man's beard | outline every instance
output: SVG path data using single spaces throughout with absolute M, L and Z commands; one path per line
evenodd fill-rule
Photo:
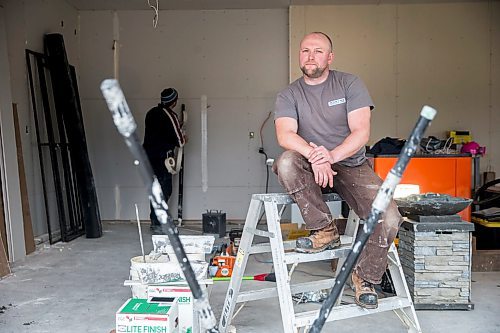
M 303 74 L 310 78 L 317 78 L 321 77 L 321 76 L 327 68 L 325 66 L 324 68 L 316 67 L 313 69 L 308 69 L 307 70 L 305 65 L 301 67 L 301 70 Z

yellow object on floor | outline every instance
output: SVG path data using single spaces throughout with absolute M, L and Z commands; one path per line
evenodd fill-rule
M 280 226 L 281 231 L 283 236 L 283 240 L 293 240 L 297 239 L 301 237 L 305 237 L 309 236 L 310 231 L 305 229 L 305 225 L 301 225 L 301 228 L 299 228 L 297 223 L 281 223 Z

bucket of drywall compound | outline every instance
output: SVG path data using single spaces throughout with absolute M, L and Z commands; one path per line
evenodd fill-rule
M 162 263 L 168 263 L 170 260 L 168 254 L 155 259 L 149 256 L 145 256 L 146 261 L 144 264 L 144 257 L 140 256 L 135 257 L 131 258 L 130 276 L 130 280 L 137 281 L 141 282 L 141 277 L 140 270 L 144 268 L 147 265 L 153 267 Z M 132 298 L 147 298 L 147 284 L 141 284 L 133 285 L 131 286 L 132 294 Z
M 148 256 L 146 256 L 146 262 L 144 262 L 143 257 L 139 256 L 131 258 L 130 276 L 130 280 L 140 282 L 140 284 L 134 285 L 132 287 L 132 298 L 147 298 L 147 285 L 157 283 L 161 284 L 165 283 L 180 282 L 186 281 L 181 269 L 176 259 L 170 260 L 169 255 L 162 255 L 156 258 Z M 196 277 L 198 280 L 205 279 L 207 275 L 208 262 L 196 260 L 191 255 L 187 255 Z
M 206 257 L 204 253 L 186 253 L 186 255 L 190 262 L 204 261 L 206 260 Z M 170 255 L 170 260 L 173 262 L 178 262 L 177 258 L 174 253 L 168 253 L 169 257 Z
M 199 253 L 203 254 L 207 254 L 211 253 L 215 239 L 214 235 L 180 235 L 179 238 L 184 248 L 185 253 L 190 254 Z M 173 254 L 174 252 L 167 235 L 152 235 L 153 251 L 157 253 L 163 253 Z

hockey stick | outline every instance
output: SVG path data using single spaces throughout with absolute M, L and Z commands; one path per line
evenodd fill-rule
M 183 212 L 183 190 L 184 188 L 183 183 L 184 163 L 184 159 L 182 155 L 181 158 L 181 162 L 180 169 L 178 175 L 178 226 L 182 226 Z M 184 128 L 185 124 L 187 120 L 187 115 L 185 109 L 185 104 L 181 104 L 181 128 Z M 182 150 L 179 154 L 183 154 Z
M 137 125 L 130 110 L 117 80 L 113 79 L 107 79 L 102 82 L 100 87 L 103 95 L 112 114 L 115 125 L 122 136 L 135 159 L 135 164 L 139 166 L 139 170 L 148 190 L 149 198 L 154 208 L 155 213 L 161 224 L 166 225 L 166 230 L 167 234 L 180 266 L 193 295 L 195 307 L 200 316 L 202 329 L 206 329 L 206 332 L 217 333 L 218 329 L 216 326 L 216 319 L 208 301 L 207 294 L 202 291 L 187 257 L 183 246 L 179 238 L 177 229 L 168 213 L 168 207 L 163 194 L 160 184 L 154 174 L 148 158 L 139 141 L 136 132 Z
M 370 213 L 364 224 L 362 233 L 356 239 L 351 252 L 349 253 L 329 295 L 323 303 L 318 316 L 308 332 L 311 333 L 319 333 L 328 317 L 333 306 L 337 300 L 345 283 L 366 243 L 369 237 L 372 233 L 381 216 L 387 208 L 393 196 L 396 187 L 400 181 L 403 174 L 412 156 L 415 152 L 418 146 L 423 134 L 436 114 L 436 110 L 428 106 L 424 106 L 421 111 L 420 116 L 415 126 L 403 148 L 394 167 L 390 171 L 380 188 L 372 204 Z

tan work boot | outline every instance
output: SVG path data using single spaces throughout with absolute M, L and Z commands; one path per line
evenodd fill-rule
M 327 249 L 332 249 L 336 247 L 340 246 L 340 236 L 336 226 L 333 222 L 326 227 L 322 229 L 312 231 L 310 236 L 298 238 L 296 241 L 296 252 L 307 253 L 315 253 L 323 251 Z
M 357 274 L 354 270 L 352 273 L 352 283 L 351 287 L 355 292 L 355 302 L 360 306 L 367 309 L 376 309 L 378 306 L 378 297 L 372 283 L 366 281 L 357 275 Z

